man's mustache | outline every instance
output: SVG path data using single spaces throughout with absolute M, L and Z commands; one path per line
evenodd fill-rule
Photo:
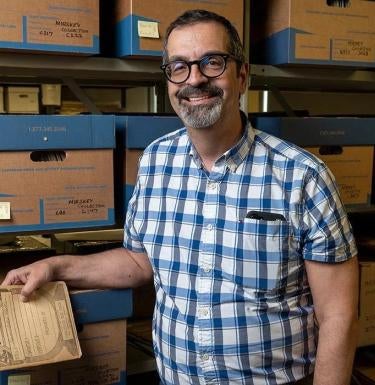
M 223 91 L 221 88 L 211 85 L 205 85 L 197 87 L 195 87 L 188 85 L 178 91 L 176 95 L 179 100 L 188 98 L 192 96 L 194 97 L 205 96 L 216 97 L 214 96 L 222 97 L 223 95 Z

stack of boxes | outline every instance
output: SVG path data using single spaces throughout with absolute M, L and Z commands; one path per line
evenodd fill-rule
M 361 207 L 368 208 L 371 204 L 373 166 L 375 135 L 373 128 L 375 118 L 369 117 L 278 117 L 258 116 L 252 119 L 253 126 L 260 130 L 287 140 L 304 148 L 324 161 L 335 175 L 343 202 L 348 207 L 355 210 Z
M 144 148 L 155 138 L 184 126 L 177 117 L 146 114 L 127 116 L 1 116 L 0 173 L 3 182 L 0 191 L 0 232 L 5 233 L 56 232 L 70 230 L 121 227 L 128 202 L 135 183 L 138 160 Z M 107 0 L 100 3 L 96 0 L 14 0 L 10 3 L 0 0 L 0 50 L 9 51 L 87 56 L 103 54 L 128 59 L 137 58 L 160 60 L 165 30 L 170 21 L 187 9 L 202 8 L 224 15 L 237 27 L 241 37 L 250 31 L 244 31 L 244 2 L 240 0 L 160 0 L 156 6 L 153 0 Z M 324 0 L 266 0 L 252 2 L 251 45 L 250 61 L 263 64 L 375 67 L 375 45 L 371 37 L 375 32 L 375 1 L 351 0 L 350 7 L 340 6 L 350 2 L 328 2 Z M 81 383 L 81 378 L 90 378 L 106 385 L 125 383 L 125 348 L 126 320 L 131 314 L 131 291 L 96 291 L 71 293 L 77 322 L 82 328 L 79 334 L 85 357 L 81 360 L 59 365 L 7 373 L 0 376 L 0 383 L 59 384 Z M 336 176 L 344 203 L 355 208 L 361 206 L 368 207 L 372 200 L 373 147 L 375 140 L 373 129 L 374 118 L 265 118 L 254 121 L 255 127 L 305 147 L 326 161 Z M 39 114 L 41 100 L 43 106 L 60 105 L 61 85 L 37 87 L 0 87 L 0 113 L 25 114 Z M 374 262 L 362 262 L 361 267 L 361 329 L 360 346 L 375 343 L 375 319 L 370 306 L 374 298 Z
M 375 44 L 372 38 L 375 32 L 375 2 L 355 0 L 347 1 L 305 0 L 266 0 L 261 2 L 252 2 L 251 19 L 251 62 L 261 64 L 305 66 L 321 66 L 341 68 L 375 68 Z M 253 125 L 259 129 L 288 140 L 305 148 L 326 162 L 335 175 L 344 205 L 353 210 L 368 209 L 374 200 L 372 192 L 374 148 L 375 140 L 373 126 L 375 121 L 373 117 L 310 117 L 298 118 L 261 116 L 253 118 Z M 364 261 L 360 262 L 361 272 L 360 303 L 360 331 L 359 346 L 375 345 L 375 317 L 372 305 L 375 299 L 375 261 Z
M 375 42 L 372 36 L 375 32 L 375 3 L 371 1 L 350 0 L 328 2 L 327 0 L 265 0 L 261 2 L 252 1 L 252 14 L 251 27 L 252 45 L 251 58 L 254 63 L 283 65 L 288 64 L 317 64 L 361 67 L 373 67 L 375 63 Z
M 127 204 L 135 184 L 139 156 L 144 148 L 157 137 L 183 127 L 182 122 L 175 116 L 164 116 L 153 114 L 112 116 L 114 115 L 89 116 L 37 115 L 48 106 L 59 106 L 61 102 L 61 84 L 52 84 L 15 86 L 10 84 L 0 88 L 0 113 L 13 114 L 0 116 L 0 129 L 2 140 L 0 146 L 0 173 L 2 180 L 0 191 L 0 233 L 10 235 L 15 234 L 56 233 L 69 231 L 122 228 Z M 105 54 L 115 57 L 160 59 L 164 34 L 167 24 L 186 9 L 205 8 L 229 17 L 243 37 L 243 0 L 221 1 L 162 0 L 155 7 L 155 1 L 111 0 L 100 2 L 96 0 L 16 0 L 11 3 L 0 0 L 0 51 L 38 55 L 43 53 L 82 56 Z M 83 355 L 79 360 L 19 370 L 0 372 L 0 384 L 70 384 L 99 383 L 103 385 L 126 384 L 126 319 L 132 315 L 132 290 L 94 290 L 71 292 L 71 299 Z M 152 312 L 152 295 L 146 309 L 144 303 L 136 306 L 137 313 L 147 315 Z M 112 50 L 105 46 L 107 42 L 116 42 Z M 103 44 L 99 44 L 99 33 Z M 19 259 L 14 265 L 22 264 Z
M 100 53 L 99 38 L 99 6 L 97 0 L 82 0 L 78 1 L 72 0 L 53 1 L 45 0 L 30 0 L 26 2 L 22 0 L 16 0 L 11 2 L 0 0 L 0 51 L 67 54 L 72 55 L 94 55 Z M 10 86 L 5 89 L 5 111 L 9 113 L 24 114 L 38 114 L 40 110 L 40 91 L 39 87 L 26 87 Z M 4 101 L 0 99 L 0 112 L 4 112 Z M 49 101 L 43 100 L 48 105 Z
M 82 356 L 79 360 L 75 360 L 9 371 L 0 372 L 0 384 L 57 385 L 88 384 L 115 385 L 126 384 L 126 332 L 127 320 L 132 314 L 132 291 L 125 290 L 97 290 L 75 291 L 70 293 L 72 306 L 82 352 Z
M 240 35 L 243 36 L 243 12 L 244 6 L 242 0 L 224 0 L 202 1 L 197 0 L 193 1 L 189 0 L 163 0 L 158 2 L 157 8 L 153 0 L 131 0 L 127 1 L 121 0 L 115 0 L 114 28 L 115 32 L 115 55 L 118 57 L 126 57 L 130 56 L 141 57 L 161 57 L 162 43 L 166 29 L 171 21 L 188 9 L 203 8 L 224 15 L 235 25 Z

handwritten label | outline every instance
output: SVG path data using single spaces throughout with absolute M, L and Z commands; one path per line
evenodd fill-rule
M 138 33 L 139 37 L 154 38 L 159 39 L 158 23 L 156 22 L 143 21 L 139 20 L 138 23 Z
M 30 385 L 31 383 L 31 376 L 29 375 L 12 375 L 8 377 L 8 385 Z
M 11 219 L 10 212 L 10 202 L 0 202 L 0 220 L 9 220 Z

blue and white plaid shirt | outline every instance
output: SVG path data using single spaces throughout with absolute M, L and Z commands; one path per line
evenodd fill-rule
M 331 263 L 347 260 L 356 254 L 355 242 L 332 175 L 325 165 L 314 156 L 296 146 L 259 131 L 253 130 L 249 125 L 238 144 L 218 159 L 210 173 L 206 171 L 187 134 L 186 129 L 182 129 L 154 141 L 145 151 L 140 160 L 137 185 L 129 205 L 125 230 L 124 246 L 134 251 L 147 253 L 153 266 L 156 292 L 153 332 L 155 353 L 160 376 L 165 385 L 206 384 L 253 384 L 258 385 L 287 383 L 304 377 L 312 371 L 316 353 L 316 331 L 311 293 L 307 281 L 304 259 Z M 249 211 L 266 212 L 272 217 L 263 219 L 249 218 Z M 274 214 L 281 214 L 272 221 Z

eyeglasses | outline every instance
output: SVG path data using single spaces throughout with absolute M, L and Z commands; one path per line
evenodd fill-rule
M 238 62 L 240 61 L 230 54 L 219 54 L 215 54 L 207 55 L 198 60 L 191 61 L 179 60 L 174 61 L 161 65 L 160 67 L 169 81 L 176 84 L 180 84 L 184 82 L 189 78 L 191 71 L 191 65 L 197 64 L 200 71 L 205 77 L 210 78 L 214 78 L 218 77 L 223 74 L 226 68 L 227 62 L 228 59 L 232 59 Z

